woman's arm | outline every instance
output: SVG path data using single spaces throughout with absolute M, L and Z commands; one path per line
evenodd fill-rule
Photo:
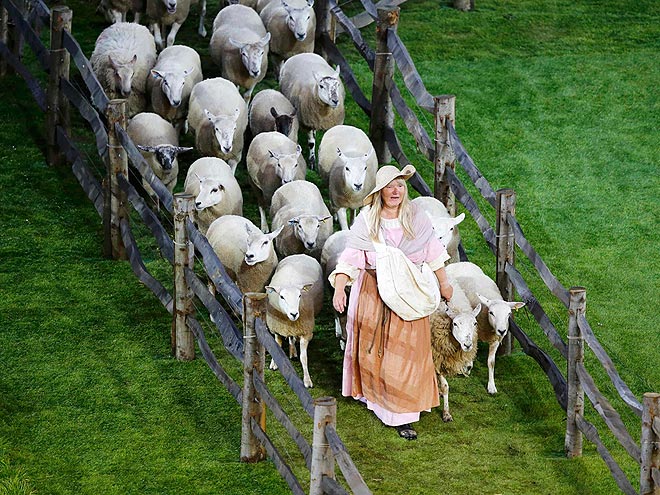
M 441 296 L 447 301 L 449 301 L 453 295 L 453 288 L 449 282 L 447 278 L 446 272 L 444 266 L 434 271 L 438 280 L 440 291 Z
M 346 296 L 345 287 L 349 280 L 349 276 L 344 273 L 337 273 L 334 280 L 333 306 L 339 313 L 343 313 L 346 307 Z

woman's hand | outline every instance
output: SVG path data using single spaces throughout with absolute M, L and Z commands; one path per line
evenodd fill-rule
M 440 287 L 440 292 L 441 296 L 445 301 L 449 302 L 451 299 L 453 295 L 453 287 L 447 282 L 448 283 L 441 284 Z
M 337 287 L 336 287 L 333 296 L 333 306 L 338 313 L 343 313 L 346 307 L 346 293 L 343 287 L 340 291 Z

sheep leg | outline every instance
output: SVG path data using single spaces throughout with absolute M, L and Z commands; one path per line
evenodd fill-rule
M 243 94 L 243 97 L 247 105 L 248 104 L 249 104 L 254 88 L 254 86 L 251 86 L 253 87 L 247 89 Z
M 154 40 L 158 50 L 162 50 L 163 46 L 163 42 L 161 34 L 161 30 L 158 24 L 159 23 L 152 23 L 150 28 L 154 37 Z
M 449 387 L 448 383 L 446 379 L 443 375 L 439 375 L 439 383 L 440 393 L 443 398 L 443 407 L 442 418 L 443 422 L 449 422 L 453 421 L 453 417 L 451 415 L 449 411 L 449 402 L 448 397 L 449 391 Z
M 277 370 L 278 368 L 277 364 L 276 364 L 272 358 L 271 357 L 271 361 L 269 367 L 270 370 Z M 282 338 L 280 335 L 276 334 L 274 336 L 276 341 L 279 347 L 280 346 L 281 348 L 282 342 Z
M 167 37 L 167 45 L 165 46 L 169 47 L 173 45 L 177 34 L 182 24 L 180 23 L 176 23 L 176 22 L 172 24 L 169 35 Z
M 114 23 L 122 22 L 123 18 L 123 16 L 121 12 L 117 10 L 111 9 L 110 12 L 111 21 L 114 25 Z
M 263 207 L 264 206 L 259 205 L 260 223 L 260 228 L 263 233 L 268 233 L 269 229 L 266 217 L 265 211 Z
M 307 350 L 309 342 L 313 339 L 313 333 L 308 335 L 300 337 L 300 361 L 302 366 L 303 372 L 303 381 L 306 388 L 312 388 L 313 384 L 308 370 L 308 365 Z
M 347 209 L 342 207 L 337 210 L 337 219 L 339 223 L 341 230 L 349 230 L 349 228 L 347 220 Z
M 134 17 L 134 18 L 133 22 L 139 24 L 141 13 L 139 12 L 135 12 Z
M 206 13 L 206 0 L 201 0 L 200 5 L 200 17 L 198 31 L 199 36 L 204 37 L 206 37 L 207 33 L 207 32 L 204 25 L 204 21 Z
M 235 175 L 238 163 L 240 159 L 234 159 L 236 158 L 227 160 L 227 162 L 230 166 L 233 174 Z
M 316 170 L 317 168 L 316 160 L 315 143 L 315 130 L 311 129 L 308 133 L 309 160 L 309 165 L 312 170 Z
M 487 360 L 488 370 L 488 382 L 487 389 L 488 393 L 492 395 L 497 393 L 497 389 L 495 385 L 494 378 L 494 369 L 496 354 L 501 341 L 499 338 L 489 344 L 489 351 Z
M 295 337 L 289 337 L 288 342 L 289 340 L 289 358 L 292 359 L 297 357 L 297 353 L 295 343 Z
M 334 309 L 335 333 L 336 337 L 339 339 L 340 345 L 340 349 L 344 352 L 346 342 L 343 330 L 341 323 L 339 314 Z

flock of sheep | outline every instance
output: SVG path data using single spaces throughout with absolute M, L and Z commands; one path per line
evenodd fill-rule
M 296 355 L 295 341 L 299 340 L 304 385 L 313 387 L 307 363 L 307 347 L 313 336 L 316 316 L 322 311 L 324 290 L 328 290 L 327 278 L 346 244 L 349 223 L 374 185 L 378 164 L 373 145 L 361 129 L 344 124 L 344 90 L 338 68 L 333 68 L 314 51 L 315 17 L 312 0 L 229 0 L 215 17 L 209 47 L 210 59 L 220 67 L 222 77 L 204 79 L 200 56 L 193 48 L 173 43 L 195 0 L 101 0 L 100 7 L 111 24 L 98 36 L 91 58 L 92 68 L 109 98 L 127 98 L 130 118 L 127 131 L 155 173 L 172 192 L 179 174 L 177 154 L 194 149 L 178 146 L 181 133 L 194 133 L 194 148 L 201 157 L 189 166 L 183 189 L 195 197 L 195 221 L 242 292 L 266 292 L 268 296 L 267 325 L 280 344 L 287 336 L 291 356 Z M 497 393 L 494 381 L 495 352 L 507 331 L 510 313 L 524 304 L 504 301 L 494 282 L 472 263 L 457 262 L 458 226 L 465 214 L 452 219 L 443 204 L 434 198 L 420 197 L 412 201 L 429 215 L 438 238 L 444 243 L 452 259 L 446 270 L 455 294 L 448 306 L 443 304 L 431 317 L 433 355 L 443 400 L 443 420 L 450 421 L 447 377 L 469 373 L 476 355 L 478 339 L 489 343 L 487 392 Z M 243 193 L 234 172 L 244 162 L 259 209 L 259 227 L 243 216 Z M 269 63 L 278 77 L 279 89 L 253 90 L 266 74 Z M 329 193 L 325 199 L 316 185 L 306 180 L 308 166 L 317 170 Z M 335 328 L 342 345 L 345 338 L 345 315 L 335 315 Z M 307 131 L 309 153 L 306 161 L 298 141 L 298 130 Z M 205 37 L 204 20 L 207 1 L 201 0 L 199 34 Z M 315 131 L 325 130 L 316 155 Z M 142 13 L 147 15 L 149 28 L 138 23 Z M 130 14 L 135 22 L 125 22 Z M 146 193 L 154 195 L 146 183 Z M 335 233 L 334 220 L 340 225 Z

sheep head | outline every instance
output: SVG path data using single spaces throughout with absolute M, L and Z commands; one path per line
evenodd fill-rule
M 268 294 L 270 304 L 278 309 L 287 316 L 290 321 L 296 321 L 300 316 L 300 304 L 303 293 L 310 291 L 313 285 L 312 283 L 299 286 L 265 286 L 266 293 Z
M 499 299 L 489 299 L 477 293 L 476 294 L 481 302 L 488 311 L 488 319 L 489 323 L 499 338 L 504 337 L 508 331 L 509 327 L 509 320 L 512 310 L 516 310 L 521 308 L 526 304 L 523 302 L 510 302 Z
M 426 213 L 431 221 L 435 236 L 445 247 L 448 246 L 456 231 L 455 227 L 464 220 L 466 214 L 462 213 L 456 217 L 441 217 L 433 216 L 427 211 Z
M 190 147 L 181 147 L 169 144 L 161 144 L 154 146 L 137 145 L 138 149 L 142 150 L 142 151 L 154 153 L 158 162 L 164 171 L 168 171 L 172 169 L 174 161 L 179 153 L 190 151 L 194 148 Z
M 306 39 L 313 11 L 313 0 L 308 0 L 306 6 L 298 8 L 291 7 L 283 0 L 282 1 L 282 5 L 286 13 L 286 23 L 289 29 L 297 41 L 303 41 Z
M 265 36 L 256 42 L 252 43 L 243 43 L 232 38 L 229 39 L 230 44 L 239 50 L 242 62 L 250 77 L 255 78 L 259 77 L 261 73 L 263 58 L 271 36 L 269 32 Z
M 295 237 L 298 238 L 306 250 L 311 250 L 315 248 L 320 228 L 323 223 L 331 219 L 331 216 L 304 215 L 300 215 L 289 220 L 289 225 L 293 227 Z
M 452 321 L 452 334 L 461 347 L 464 352 L 470 351 L 473 345 L 476 345 L 477 329 L 477 322 L 476 318 L 482 308 L 480 303 L 472 311 L 459 311 L 448 304 L 446 313 Z
M 339 88 L 342 88 L 342 84 L 339 75 L 340 70 L 338 65 L 334 74 L 329 76 L 321 76 L 316 73 L 313 73 L 317 86 L 317 95 L 321 101 L 332 108 L 337 108 L 341 102 L 343 104 L 343 91 Z
M 161 0 L 168 14 L 172 14 L 176 13 L 177 5 L 177 0 Z
M 368 162 L 374 153 L 374 149 L 372 146 L 368 152 L 355 157 L 350 157 L 343 153 L 341 149 L 337 146 L 337 155 L 343 167 L 343 175 L 346 185 L 356 192 L 363 190 L 367 176 L 368 166 Z
M 232 151 L 233 141 L 237 125 L 238 119 L 240 115 L 240 109 L 236 108 L 233 114 L 225 115 L 215 115 L 206 109 L 204 111 L 205 115 L 212 124 L 214 128 L 214 132 L 218 146 L 222 153 L 227 154 Z
M 297 145 L 295 153 L 289 154 L 282 154 L 271 151 L 273 150 L 268 150 L 270 157 L 275 160 L 275 169 L 276 173 L 281 180 L 282 185 L 283 184 L 291 182 L 295 179 L 298 166 L 299 158 L 302 152 L 301 146 Z
M 129 97 L 131 93 L 131 88 L 134 71 L 137 60 L 137 53 L 128 61 L 122 61 L 118 60 L 111 55 L 108 55 L 108 61 L 114 73 L 114 79 L 115 91 L 119 92 L 125 98 Z
M 270 112 L 272 116 L 275 120 L 275 131 L 288 136 L 291 131 L 293 124 L 294 119 L 296 115 L 296 111 L 295 107 L 291 114 L 279 114 L 275 108 L 276 107 L 271 107 Z
M 265 234 L 260 231 L 253 228 L 246 224 L 247 235 L 246 244 L 246 249 L 244 259 L 245 262 L 248 266 L 252 266 L 269 259 L 274 252 L 273 241 L 281 232 L 285 226 L 280 227 L 276 230 L 268 234 Z
M 221 202 L 225 195 L 225 188 L 218 177 L 205 177 L 197 176 L 199 183 L 199 193 L 195 199 L 195 206 L 197 210 L 201 210 L 205 208 L 211 207 Z
M 190 74 L 194 71 L 194 67 L 183 71 L 161 71 L 154 69 L 151 70 L 151 74 L 153 78 L 160 81 L 160 86 L 163 93 L 166 97 L 172 107 L 179 107 L 182 102 L 182 96 L 186 78 Z

